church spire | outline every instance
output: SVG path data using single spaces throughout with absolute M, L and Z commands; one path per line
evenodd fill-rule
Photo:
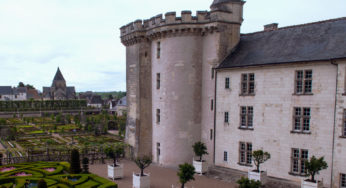
M 56 81 L 65 81 L 65 80 L 59 68 L 59 66 L 57 70 L 57 71 L 53 80 L 53 82 Z

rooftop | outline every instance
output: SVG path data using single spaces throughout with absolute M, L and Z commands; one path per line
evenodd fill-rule
M 280 28 L 270 31 L 264 31 L 246 34 L 242 34 L 239 43 L 233 52 L 222 62 L 218 68 L 230 68 L 251 66 L 255 66 L 296 62 L 317 61 L 335 59 L 346 58 L 346 17 L 341 18 L 305 24 Z

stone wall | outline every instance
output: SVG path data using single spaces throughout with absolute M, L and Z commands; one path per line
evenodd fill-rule
M 272 66 L 240 68 L 236 69 L 222 70 L 218 71 L 217 84 L 216 146 L 216 165 L 246 171 L 256 168 L 252 165 L 251 167 L 239 165 L 239 142 L 251 142 L 254 150 L 262 149 L 271 153 L 271 159 L 262 165 L 262 170 L 267 170 L 268 175 L 291 180 L 298 182 L 306 177 L 293 176 L 289 174 L 291 167 L 291 148 L 306 149 L 309 151 L 309 158 L 314 155 L 318 157 L 324 156 L 329 166 L 328 170 L 323 170 L 317 178 L 324 181 L 325 185 L 330 185 L 331 181 L 332 154 L 333 144 L 334 111 L 336 80 L 336 72 L 337 68 L 329 62 L 314 62 L 312 63 L 302 63 Z M 293 126 L 293 111 L 294 107 L 310 107 L 311 111 L 310 134 L 303 134 L 291 133 Z M 312 91 L 313 95 L 304 95 L 300 96 L 294 94 L 294 79 L 296 70 L 306 70 L 308 69 L 313 71 Z M 241 73 L 255 73 L 255 96 L 240 96 Z M 254 111 L 253 120 L 254 130 L 245 130 L 239 129 L 240 123 L 240 106 L 253 106 Z M 225 89 L 225 78 L 230 77 L 230 89 Z M 224 112 L 229 112 L 229 123 L 224 123 Z M 223 162 L 224 151 L 228 151 L 228 162 Z

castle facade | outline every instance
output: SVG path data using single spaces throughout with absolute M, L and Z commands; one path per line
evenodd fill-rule
M 325 186 L 338 187 L 346 186 L 346 130 L 346 105 L 344 101 L 346 90 L 346 18 L 325 21 L 283 28 L 278 28 L 277 24 L 266 25 L 264 31 L 241 35 L 240 30 L 243 19 L 243 0 L 214 0 L 209 12 L 199 11 L 194 17 L 190 11 L 183 11 L 180 18 L 173 12 L 166 13 L 164 20 L 162 14 L 147 20 L 138 20 L 121 28 L 121 41 L 126 47 L 128 121 L 127 122 L 126 141 L 133 146 L 136 155 L 152 155 L 154 161 L 165 166 L 174 166 L 186 162 L 192 163 L 193 154 L 192 145 L 199 140 L 207 145 L 209 155 L 205 157 L 209 164 L 246 171 L 254 168 L 251 153 L 255 150 L 262 149 L 271 153 L 271 159 L 262 166 L 270 176 L 296 181 L 306 178 L 305 173 L 304 161 L 313 156 L 319 157 L 324 156 L 329 166 L 327 170 L 322 171 L 318 178 L 323 180 Z

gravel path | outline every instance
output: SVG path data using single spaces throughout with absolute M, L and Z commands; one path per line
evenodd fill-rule
M 172 184 L 176 187 L 180 187 L 179 181 L 177 175 L 177 171 L 173 169 L 160 167 L 156 165 L 152 165 L 144 171 L 151 174 L 151 188 L 172 188 Z M 195 181 L 192 181 L 186 184 L 185 188 L 234 188 L 237 186 L 233 183 L 230 183 L 210 178 L 205 176 L 195 175 Z M 132 188 L 132 172 L 139 172 L 139 170 L 135 164 L 131 161 L 123 160 L 120 162 L 124 164 L 124 178 L 119 180 L 114 180 L 119 186 L 119 188 Z M 98 164 L 94 165 L 90 165 L 90 171 L 93 173 L 105 178 L 107 178 L 107 165 L 103 164 Z

